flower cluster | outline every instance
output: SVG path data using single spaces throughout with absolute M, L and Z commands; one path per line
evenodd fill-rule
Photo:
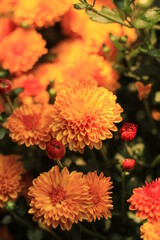
M 92 173 L 89 173 L 83 177 L 83 175 L 81 172 L 73 171 L 70 174 L 66 167 L 60 172 L 58 166 L 54 166 L 49 172 L 45 172 L 41 174 L 38 178 L 34 179 L 33 185 L 29 190 L 29 195 L 31 200 L 29 213 L 33 214 L 33 221 L 41 221 L 49 230 L 51 227 L 56 228 L 59 224 L 62 230 L 70 230 L 73 223 L 76 223 L 85 219 L 89 221 L 95 220 L 104 217 L 107 219 L 112 216 L 110 210 L 113 208 L 110 194 L 111 194 L 110 190 L 112 187 L 112 183 L 109 178 L 104 177 L 102 173 L 98 177 L 96 172 Z

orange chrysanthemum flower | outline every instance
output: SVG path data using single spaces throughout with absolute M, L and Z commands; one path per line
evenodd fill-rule
M 42 27 L 47 27 L 52 25 L 56 22 L 60 20 L 61 16 L 70 8 L 72 4 L 72 0 L 65 0 L 61 1 L 51 0 L 36 0 L 30 1 L 22 0 L 17 3 L 14 14 L 14 21 L 21 25 L 23 23 L 28 24 L 29 26 L 41 28 Z
M 32 72 L 38 79 L 41 85 L 46 89 L 50 83 L 51 82 L 53 81 L 56 75 L 55 72 L 54 64 L 52 63 L 44 63 L 40 64 L 36 65 L 36 66 L 32 71 Z
M 63 42 L 54 49 L 52 51 L 57 54 L 57 59 L 53 66 L 55 76 L 54 78 L 55 88 L 57 92 L 65 88 L 65 89 L 75 84 L 82 83 L 86 85 L 96 85 L 105 87 L 109 90 L 114 91 L 118 89 L 120 85 L 118 82 L 119 76 L 116 70 L 113 69 L 111 63 L 103 58 L 103 57 L 96 54 L 90 54 L 84 46 L 84 41 L 77 39 L 79 40 L 71 40 Z
M 21 190 L 22 188 L 21 179 L 21 175 L 24 171 L 22 163 L 19 160 L 21 157 L 17 155 L 4 155 L 0 154 L 0 208 L 3 208 L 8 200 L 16 200 L 18 196 L 18 194 Z
M 95 86 L 91 87 L 78 86 L 78 87 L 68 89 L 67 91 L 62 91 L 57 95 L 55 103 L 53 112 L 51 113 L 52 121 L 52 136 L 58 140 L 62 142 L 63 145 L 69 147 L 70 150 L 77 151 L 83 153 L 84 148 L 86 145 L 91 149 L 94 147 L 99 150 L 102 146 L 102 140 L 104 140 L 113 137 L 111 131 L 117 131 L 117 127 L 113 124 L 122 121 L 120 114 L 123 110 L 117 102 L 116 104 L 116 96 L 111 92 L 104 88 Z
M 154 223 L 158 221 L 160 221 L 160 178 L 159 178 L 155 180 L 148 184 L 146 181 L 146 186 L 144 186 L 141 188 L 136 188 L 133 190 L 133 194 L 128 201 L 130 204 L 129 209 L 137 211 L 136 214 L 139 217 L 143 220 L 144 219 L 148 219 L 148 221 Z
M 42 86 L 38 78 L 32 74 L 31 73 L 29 74 L 24 74 L 19 77 L 15 78 L 12 81 L 14 90 L 16 88 L 24 88 L 23 92 L 18 95 L 18 99 L 24 104 L 41 103 L 48 103 L 49 99 L 49 95 L 45 87 Z M 42 98 L 41 96 L 43 95 L 44 97 Z
M 52 120 L 50 116 L 52 109 L 53 109 L 51 105 L 45 104 L 44 105 L 38 104 L 32 104 L 30 105 L 24 105 L 14 111 L 4 124 L 4 128 L 5 126 L 10 132 L 10 138 L 11 136 L 13 142 L 18 142 L 19 145 L 25 144 L 28 148 L 31 145 L 38 145 L 43 151 L 46 147 L 46 142 L 50 141 L 51 138 L 49 125 L 50 125 Z
M 4 18 L 0 18 L 0 42 L 9 34 L 16 28 L 16 26 L 13 21 L 9 18 L 3 17 Z
M 152 223 L 147 222 L 143 224 L 140 228 L 141 234 L 141 238 L 144 240 L 159 240 L 160 238 L 160 222 L 155 222 L 154 224 Z
M 58 166 L 54 166 L 49 172 L 45 172 L 41 174 L 38 178 L 33 180 L 33 186 L 29 190 L 29 194 L 31 201 L 29 213 L 34 214 L 33 220 L 36 221 L 40 220 L 43 223 L 50 229 L 51 227 L 56 228 L 59 224 L 62 230 L 70 230 L 73 223 L 77 223 L 78 221 L 82 221 L 85 216 L 86 218 L 86 211 L 88 206 L 90 206 L 88 192 L 88 188 L 83 178 L 81 173 L 74 171 L 70 174 L 66 167 L 60 172 Z
M 17 0 L 0 0 L 0 14 L 6 14 L 13 11 L 15 6 L 17 2 Z
M 34 30 L 26 30 L 18 28 L 15 30 L 10 34 L 6 37 L 4 39 L 1 43 L 0 48 L 0 62 L 3 68 L 8 69 L 9 69 L 11 73 L 24 72 L 25 72 L 32 68 L 33 66 L 37 61 L 43 54 L 47 53 L 47 49 L 45 48 L 46 42 L 42 38 L 41 34 L 38 33 Z
M 102 173 L 98 176 L 96 171 L 94 172 L 90 172 L 86 175 L 84 175 L 85 181 L 87 185 L 89 188 L 89 195 L 91 198 L 92 206 L 87 208 L 89 213 L 87 220 L 90 222 L 97 219 L 99 220 L 104 217 L 106 220 L 111 217 L 111 213 L 110 210 L 113 209 L 112 201 L 111 199 L 112 197 L 110 196 L 111 192 L 110 191 L 113 187 L 109 176 L 108 178 L 104 177 L 103 173 Z

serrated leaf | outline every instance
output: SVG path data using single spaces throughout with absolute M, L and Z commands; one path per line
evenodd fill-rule
M 91 20 L 102 23 L 111 23 L 116 22 L 121 24 L 125 23 L 123 22 L 123 18 L 122 13 L 120 13 L 114 10 L 109 9 L 104 6 L 102 6 L 101 10 L 96 12 L 92 11 L 92 9 L 86 9 L 86 13 L 90 16 Z
M 123 23 L 123 19 L 121 18 L 121 14 L 118 13 L 120 12 L 118 12 L 114 9 L 112 10 L 104 6 L 102 6 L 101 12 L 105 14 L 107 18 L 108 15 L 108 19 L 109 18 L 114 22 L 116 22 Z
M 151 56 L 156 58 L 160 58 L 160 49 L 152 49 L 148 51 L 147 54 Z
M 6 131 L 6 129 L 4 128 L 0 128 L 0 140 L 1 140 L 5 137 Z
M 82 3 L 76 3 L 78 4 L 74 4 L 74 8 L 77 10 L 80 10 L 85 9 L 86 5 Z

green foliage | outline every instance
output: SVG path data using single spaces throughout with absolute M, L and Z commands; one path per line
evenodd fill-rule
M 41 230 L 39 229 L 29 229 L 27 232 L 28 239 L 31 240 L 36 240 L 34 239 L 38 240 L 41 240 L 43 236 L 43 234 Z
M 5 137 L 6 133 L 6 129 L 1 127 L 0 130 L 0 140 L 1 140 Z

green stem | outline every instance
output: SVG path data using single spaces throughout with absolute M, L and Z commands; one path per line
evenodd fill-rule
M 100 238 L 101 239 L 106 240 L 106 237 L 102 235 L 97 232 L 94 232 L 86 228 L 79 222 L 78 224 L 79 226 L 82 230 L 83 231 L 89 235 Z
M 60 169 L 63 169 L 63 166 L 60 160 L 58 160 L 57 163 Z
M 62 238 L 58 236 L 55 232 L 51 230 L 52 231 L 48 231 L 48 233 L 52 236 L 54 240 L 62 240 Z
M 152 133 L 157 135 L 157 130 L 154 123 L 151 112 L 150 111 L 150 110 L 147 99 L 144 99 L 143 101 L 144 105 L 147 115 L 152 127 Z
M 94 8 L 96 0 L 93 0 L 92 8 L 93 6 Z
M 128 145 L 127 142 L 124 142 L 124 145 L 126 150 L 131 158 L 133 157 L 133 153 L 131 149 Z
M 26 221 L 20 217 L 14 212 L 11 212 L 12 217 L 19 223 L 24 226 L 28 228 L 33 228 L 32 224 Z
M 122 216 L 124 219 L 124 215 L 125 211 L 124 213 L 125 207 L 125 172 L 122 171 L 122 194 L 121 198 L 122 210 Z
M 6 99 L 11 110 L 12 113 L 14 110 L 14 108 L 10 99 L 9 95 L 6 95 Z

